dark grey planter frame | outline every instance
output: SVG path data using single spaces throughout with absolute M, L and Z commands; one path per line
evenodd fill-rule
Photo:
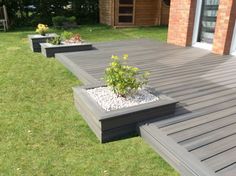
M 90 127 L 102 143 L 111 141 L 137 134 L 137 125 L 142 122 L 167 115 L 173 114 L 175 111 L 176 105 L 178 102 L 173 99 L 162 94 L 159 94 L 155 89 L 147 88 L 149 92 L 160 97 L 159 101 L 144 104 L 112 111 L 106 111 L 99 106 L 86 91 L 88 89 L 105 86 L 101 84 L 95 84 L 97 85 L 92 85 L 73 88 L 75 105 L 78 110 L 81 114 Z
M 74 44 L 69 44 L 57 45 L 53 45 L 49 43 L 42 43 L 40 44 L 41 46 L 41 50 L 42 54 L 46 57 L 55 57 L 56 52 L 57 53 L 74 52 L 90 50 L 94 49 L 93 48 L 92 44 L 88 43 Z
M 44 35 L 46 36 L 42 36 L 38 34 L 30 35 L 28 35 L 28 38 L 31 50 L 34 52 L 41 52 L 41 48 L 40 43 L 46 43 L 48 39 L 49 40 L 50 40 L 58 36 L 56 35 L 58 34 L 52 33 L 48 34 Z

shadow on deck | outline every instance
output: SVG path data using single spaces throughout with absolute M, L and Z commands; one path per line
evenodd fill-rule
M 147 70 L 151 73 L 150 82 L 150 86 L 154 87 L 180 102 L 174 115 L 140 124 L 139 129 L 140 135 L 164 158 L 184 176 L 211 176 L 215 175 L 226 176 L 232 176 L 236 175 L 236 76 L 236 58 L 229 56 L 221 56 L 212 54 L 208 51 L 195 48 L 182 48 L 180 47 L 148 40 L 135 40 L 131 41 L 124 41 L 94 44 L 97 50 L 87 51 L 76 53 L 59 54 L 55 57 L 80 79 L 84 84 L 99 83 L 112 54 L 118 55 L 129 54 L 130 58 L 129 63 L 142 69 Z

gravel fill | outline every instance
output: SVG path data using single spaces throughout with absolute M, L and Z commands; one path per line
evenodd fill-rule
M 138 105 L 152 102 L 157 101 L 160 99 L 156 96 L 143 89 L 138 91 L 135 95 L 126 98 L 122 97 L 117 97 L 117 95 L 112 92 L 108 87 L 97 87 L 99 88 L 88 89 L 87 92 L 101 107 L 107 111 L 110 111 L 125 108 Z

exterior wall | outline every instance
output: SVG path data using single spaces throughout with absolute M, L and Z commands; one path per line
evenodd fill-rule
M 169 23 L 169 19 L 170 7 L 166 5 L 162 2 L 160 3 L 162 3 L 161 8 L 161 14 L 160 18 L 161 16 L 160 24 L 163 25 L 168 25 Z
M 171 2 L 170 15 L 169 24 L 168 39 L 168 43 L 175 44 L 181 46 L 192 46 L 192 40 L 194 24 L 195 15 L 196 7 L 196 0 L 172 0 Z M 231 42 L 232 40 L 236 17 L 236 0 L 220 0 L 220 2 L 217 16 L 216 27 L 214 36 L 213 47 L 212 52 L 219 54 L 229 54 L 231 46 Z
M 213 45 L 213 52 L 217 54 L 229 54 L 230 50 L 231 44 L 234 28 L 236 16 L 236 4 L 235 0 L 221 0 L 219 6 L 219 8 L 217 16 L 216 28 L 215 33 Z
M 163 25 L 168 25 L 169 19 L 169 7 L 163 4 L 161 0 L 136 0 L 135 3 L 135 10 L 134 25 L 137 26 L 144 26 Z M 100 23 L 109 25 L 114 26 L 115 24 L 116 19 L 115 14 L 115 5 L 117 0 L 99 0 L 100 18 Z M 129 26 L 131 25 L 126 25 Z
M 136 0 L 135 11 L 135 25 L 142 26 L 146 26 L 153 25 L 157 24 L 159 20 L 157 16 L 157 5 L 158 0 Z
M 190 46 L 192 42 L 192 38 L 194 25 L 195 12 L 196 6 L 196 0 L 173 0 L 171 1 L 170 14 L 169 24 L 168 35 L 168 43 L 169 43 L 182 46 Z
M 109 25 L 113 25 L 112 22 L 113 24 L 112 20 L 113 14 L 112 5 L 113 1 L 112 3 L 113 0 L 99 0 L 99 7 L 100 19 L 100 23 Z

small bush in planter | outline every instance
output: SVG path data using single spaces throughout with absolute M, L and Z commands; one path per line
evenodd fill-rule
M 49 29 L 49 27 L 47 25 L 43 24 L 38 24 L 36 31 L 38 33 L 43 36 L 45 36 Z
M 62 40 L 68 40 L 72 38 L 74 34 L 72 32 L 64 31 L 61 35 Z
M 74 44 L 81 43 L 82 41 L 80 34 L 74 34 L 71 32 L 64 31 L 61 35 L 54 38 L 50 40 L 47 40 L 47 43 L 50 43 L 54 45 L 69 44 Z
M 61 36 L 58 36 L 52 39 L 47 41 L 49 43 L 53 45 L 60 45 L 62 41 L 61 38 Z
M 69 44 L 72 43 L 72 44 L 75 43 L 82 43 L 83 41 L 81 38 L 80 34 L 74 34 L 72 37 L 64 41 L 64 42 Z
M 118 96 L 125 97 L 129 96 L 135 93 L 145 85 L 148 83 L 148 78 L 149 74 L 148 72 L 144 72 L 142 71 L 138 68 L 130 66 L 127 65 L 126 60 L 128 59 L 128 55 L 123 55 L 123 58 L 121 59 L 117 56 L 112 56 L 113 61 L 105 71 L 105 74 L 104 79 L 108 87 L 110 87 L 113 92 Z

